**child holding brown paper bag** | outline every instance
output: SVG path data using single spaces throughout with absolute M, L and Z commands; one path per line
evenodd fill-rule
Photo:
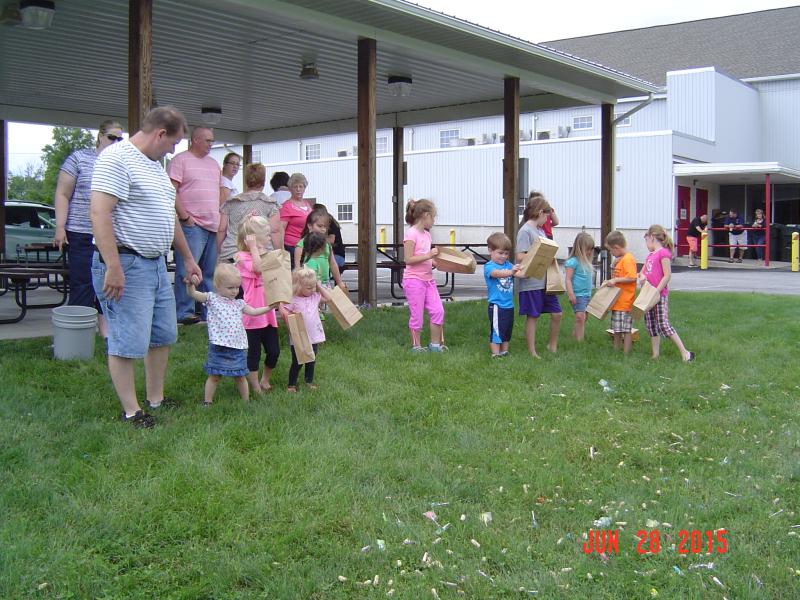
M 529 352 L 533 358 L 540 358 L 535 346 L 536 330 L 538 319 L 543 313 L 550 313 L 550 325 L 548 350 L 554 354 L 557 350 L 558 336 L 562 315 L 560 303 L 557 295 L 546 295 L 546 276 L 544 279 L 520 278 L 518 286 L 519 292 L 519 315 L 526 315 L 526 338 Z M 552 208 L 542 194 L 532 191 L 525 207 L 516 242 L 517 262 L 520 263 L 524 260 L 526 252 L 532 247 L 538 238 L 547 238 L 542 228 Z
M 675 329 L 670 325 L 668 317 L 668 284 L 671 278 L 671 271 L 672 253 L 674 244 L 662 225 L 652 225 L 645 235 L 645 241 L 650 253 L 647 257 L 639 276 L 640 283 L 646 281 L 660 292 L 660 299 L 658 303 L 645 313 L 645 321 L 648 333 L 651 337 L 652 358 L 657 359 L 660 354 L 660 338 L 665 337 L 671 339 L 678 349 L 685 362 L 693 361 L 695 356 L 693 352 L 687 350 Z
M 442 342 L 443 338 L 444 310 L 432 272 L 432 259 L 438 255 L 438 249 L 432 247 L 432 240 L 430 230 L 435 221 L 436 211 L 434 204 L 428 200 L 409 200 L 407 206 L 405 220 L 410 226 L 405 233 L 403 242 L 406 267 L 403 274 L 403 289 L 408 301 L 409 311 L 409 327 L 411 334 L 412 352 L 441 352 L 447 349 Z M 421 334 L 424 323 L 424 311 L 429 313 L 430 333 L 430 342 L 427 348 L 421 344 Z
M 237 242 L 239 250 L 236 256 L 236 266 L 241 276 L 243 299 L 250 307 L 259 308 L 266 305 L 263 280 L 261 255 L 265 252 L 269 241 L 270 229 L 267 219 L 260 216 L 250 216 L 242 221 L 238 229 Z M 255 316 L 242 316 L 248 342 L 247 363 L 249 372 L 247 378 L 253 392 L 258 393 L 267 392 L 271 389 L 270 378 L 271 373 L 276 366 L 280 355 L 280 347 L 276 314 L 274 308 L 263 315 Z M 259 371 L 262 347 L 265 353 L 263 376 L 259 380 Z
M 289 312 L 302 315 L 304 325 L 314 352 L 316 356 L 318 349 L 318 345 L 325 341 L 325 334 L 319 313 L 319 307 L 321 299 L 330 300 L 330 294 L 317 279 L 317 274 L 311 268 L 301 268 L 293 272 L 293 286 L 294 296 L 291 304 L 281 306 L 279 310 L 285 319 Z M 294 346 L 294 341 L 290 339 L 292 362 L 289 373 L 287 391 L 291 393 L 297 392 L 297 383 L 302 365 L 298 361 Z M 304 379 L 308 388 L 313 390 L 318 388 L 313 382 L 316 361 L 304 364 Z
M 493 358 L 507 356 L 509 352 L 509 344 L 513 330 L 514 312 L 514 302 L 513 298 L 514 278 L 522 276 L 519 264 L 513 265 L 508 259 L 512 250 L 511 240 L 501 232 L 497 232 L 490 235 L 487 240 L 490 259 L 484 266 L 484 276 L 487 287 L 488 313 L 490 328 L 489 342 Z
M 583 341 L 585 334 L 586 310 L 591 298 L 593 272 L 592 259 L 594 251 L 594 240 L 587 232 L 580 232 L 575 238 L 570 256 L 565 263 L 565 285 L 569 300 L 575 316 L 575 322 L 572 334 L 577 341 Z
M 632 254 L 627 251 L 627 243 L 623 234 L 616 230 L 611 232 L 606 236 L 605 245 L 614 258 L 612 278 L 606 280 L 602 286 L 618 287 L 621 291 L 612 309 L 611 325 L 614 333 L 614 349 L 619 350 L 621 346 L 627 355 L 632 349 L 632 310 L 636 291 L 637 271 L 635 259 Z

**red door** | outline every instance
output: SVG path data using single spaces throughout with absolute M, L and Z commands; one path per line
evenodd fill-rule
M 695 212 L 695 217 L 699 217 L 705 214 L 708 215 L 708 190 L 699 188 L 696 189 Z
M 686 239 L 686 234 L 690 221 L 689 215 L 690 207 L 690 187 L 678 186 L 677 221 L 678 234 L 677 236 L 678 242 L 677 246 L 678 256 L 682 256 L 688 254 L 688 245 Z

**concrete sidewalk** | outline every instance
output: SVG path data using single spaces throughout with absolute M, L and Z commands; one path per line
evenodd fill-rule
M 766 271 L 763 267 L 754 269 L 753 265 L 725 264 L 720 269 L 714 260 L 709 270 L 689 269 L 676 264 L 670 288 L 675 291 L 704 292 L 724 291 L 729 292 L 761 293 L 800 296 L 800 274 L 789 271 L 786 263 Z M 0 325 L 0 339 L 16 339 L 52 336 L 51 309 L 31 309 L 20 323 Z M 456 286 L 453 300 L 483 299 L 487 296 L 481 267 L 472 275 L 456 275 Z M 390 296 L 390 275 L 388 270 L 378 269 L 378 304 L 403 303 Z M 59 294 L 47 288 L 30 291 L 27 296 L 30 302 L 39 303 L 54 302 L 61 298 Z M 18 313 L 12 292 L 0 296 L 0 317 L 6 318 Z M 349 271 L 342 276 L 351 289 L 356 288 L 357 272 Z M 435 274 L 439 282 L 445 277 L 441 274 Z

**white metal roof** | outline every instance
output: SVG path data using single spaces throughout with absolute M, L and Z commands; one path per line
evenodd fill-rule
M 707 182 L 728 185 L 759 184 L 764 183 L 766 174 L 770 175 L 771 183 L 800 183 L 800 171 L 784 166 L 776 162 L 759 162 L 755 163 L 708 163 L 676 164 L 673 168 L 674 175 L 678 177 L 692 177 Z
M 657 86 L 603 66 L 508 36 L 401 0 L 154 0 L 153 53 L 153 82 L 157 103 L 178 105 L 191 123 L 200 123 L 200 106 L 215 103 L 223 108 L 223 121 L 217 128 L 217 139 L 238 143 L 250 143 L 355 130 L 357 58 L 357 39 L 368 36 L 378 41 L 377 85 L 378 127 L 502 114 L 503 77 L 520 77 L 521 111 L 582 104 L 595 104 L 657 91 Z M 125 121 L 127 114 L 127 0 L 72 0 L 58 3 L 53 28 L 39 32 L 0 24 L 0 119 L 95 127 L 103 118 L 114 117 Z M 385 82 L 390 73 L 413 77 L 413 95 L 403 98 L 390 97 Z M 299 80 L 301 63 L 314 59 L 320 72 L 319 80 Z

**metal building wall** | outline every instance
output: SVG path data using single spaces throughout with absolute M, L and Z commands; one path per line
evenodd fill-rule
M 716 126 L 714 162 L 756 162 L 761 160 L 761 125 L 759 115 L 759 95 L 756 89 L 749 85 L 720 73 L 714 73 Z
M 546 131 L 550 131 L 550 139 L 588 137 L 600 135 L 600 108 L 596 106 L 585 106 L 565 109 L 538 112 L 535 116 L 536 120 L 535 128 L 537 135 Z M 573 126 L 574 117 L 582 116 L 592 116 L 592 129 L 575 130 Z
M 715 73 L 713 68 L 688 71 L 667 72 L 667 83 L 668 93 L 667 104 L 669 128 L 705 140 L 714 141 L 716 120 L 715 109 Z
M 796 78 L 776 81 L 756 82 L 752 84 L 759 92 L 761 111 L 762 161 L 775 161 L 795 169 L 800 169 L 800 118 L 798 118 L 798 107 L 800 107 L 800 75 Z
M 615 203 L 613 221 L 615 227 L 629 229 L 646 228 L 655 222 L 671 229 L 673 216 L 672 136 L 669 132 L 618 137 L 615 160 L 617 170 L 615 174 Z
M 663 131 L 669 129 L 667 113 L 667 102 L 665 97 L 654 99 L 652 103 L 631 116 L 629 126 L 618 126 L 617 131 L 618 135 L 655 131 Z M 635 107 L 640 101 L 620 102 L 615 106 L 615 114 L 622 114 Z
M 458 129 L 460 138 L 476 138 L 476 142 L 482 139 L 483 134 L 488 134 L 490 138 L 495 133 L 498 142 L 504 130 L 503 117 L 487 117 L 483 118 L 455 121 L 443 123 L 421 125 L 413 127 L 412 142 L 406 144 L 406 150 L 420 150 L 440 148 L 440 130 Z M 531 122 L 530 117 L 520 116 L 520 129 L 527 130 L 531 128 Z

